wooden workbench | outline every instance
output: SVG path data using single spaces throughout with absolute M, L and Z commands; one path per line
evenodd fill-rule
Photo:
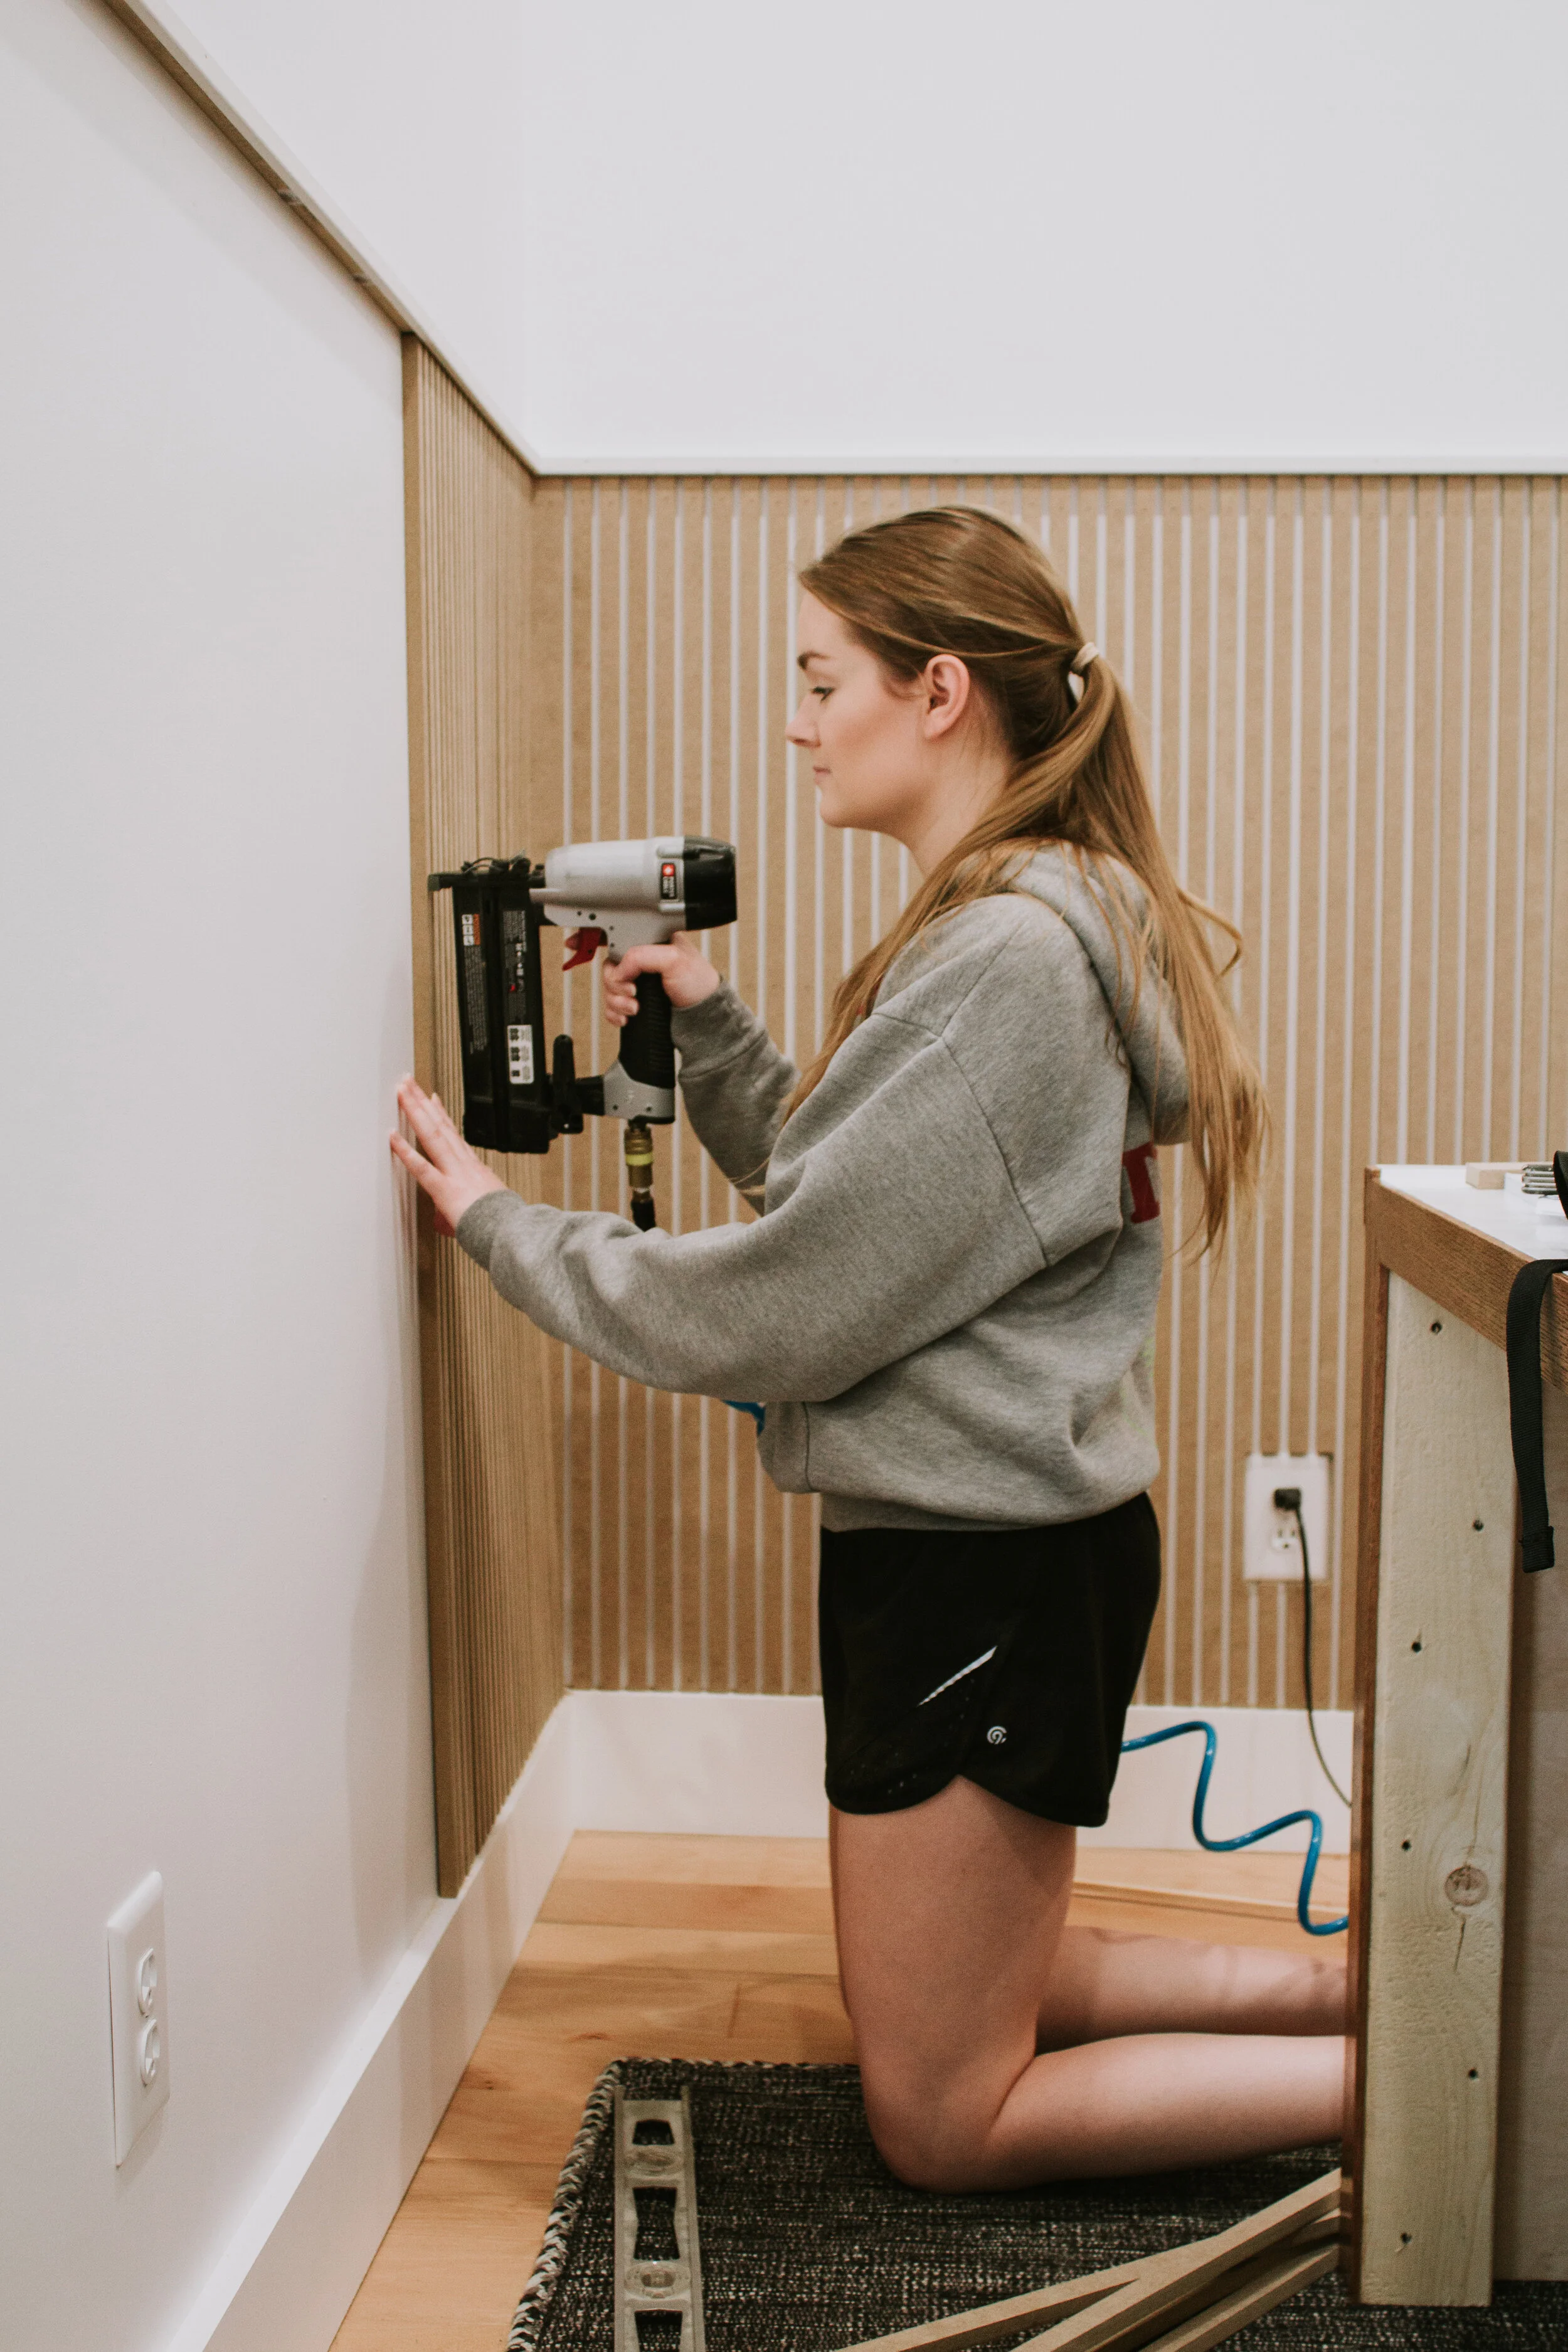
M 1513 1195 L 1468 1188 L 1459 1168 L 1369 1171 L 1365 1197 L 1367 1288 L 1357 1643 L 1355 1801 L 1350 1927 L 1355 2011 L 1347 2169 L 1352 2181 L 1351 2291 L 1374 2305 L 1481 2305 L 1490 2300 L 1493 2277 L 1568 2279 L 1568 1279 L 1555 1279 L 1542 1323 L 1548 1487 L 1562 1566 L 1526 1577 L 1520 1569 L 1503 1337 L 1508 1290 L 1523 1263 L 1568 1255 L 1568 1222 Z

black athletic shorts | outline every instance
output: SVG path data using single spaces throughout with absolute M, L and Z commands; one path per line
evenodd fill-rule
M 1063 1823 L 1097 1827 L 1106 1821 L 1128 1707 L 1137 1681 L 1161 1586 L 1157 1520 L 1146 1494 L 1089 1519 L 1049 1527 L 953 1532 L 878 1529 L 822 1533 L 819 1596 L 821 1664 L 826 1729 L 826 1792 L 832 1805 L 851 1814 L 899 1811 L 922 1802 L 962 1776 L 1028 1812 Z

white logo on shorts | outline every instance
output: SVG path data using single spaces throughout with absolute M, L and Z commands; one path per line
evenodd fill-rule
M 945 1692 L 991 1660 L 996 1654 L 996 1646 L 993 1646 L 939 1685 L 918 1704 L 922 1706 Z
M 988 1743 L 994 1746 L 998 1746 L 1005 1743 L 1006 1737 L 1005 1727 L 998 1725 L 991 1727 L 986 1735 Z

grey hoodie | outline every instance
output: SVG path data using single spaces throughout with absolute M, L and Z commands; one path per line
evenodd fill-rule
M 810 1097 L 785 1121 L 797 1073 L 729 987 L 674 1018 L 683 1098 L 695 1129 L 718 1165 L 764 1213 L 756 1220 L 681 1235 L 640 1232 L 616 1215 L 532 1206 L 508 1192 L 486 1194 L 462 1218 L 457 1236 L 507 1300 L 613 1370 L 660 1388 L 763 1402 L 763 1462 L 779 1488 L 820 1494 L 827 1527 L 955 1528 L 1054 1524 L 1107 1510 L 1145 1488 L 1158 1469 L 1151 1364 L 1163 1248 L 1154 1143 L 1180 1138 L 1186 1119 L 1185 1063 L 1161 982 L 1146 971 L 1137 1000 L 1096 894 L 1067 854 L 1046 849 L 1028 861 L 1010 892 L 971 904 L 919 936 L 891 967 L 872 1013 L 847 1038 Z

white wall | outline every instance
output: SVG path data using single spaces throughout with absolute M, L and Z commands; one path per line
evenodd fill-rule
M 0 1266 L 5 1638 L 1 1645 L 0 2337 L 9 2352 L 131 2352 L 165 2343 L 432 1906 L 433 1855 L 410 1246 L 384 1148 L 392 1083 L 411 1058 L 399 350 L 394 331 L 92 0 L 0 0 L 0 282 L 7 354 L 0 378 L 3 921 L 0 925 L 0 1063 L 6 1088 Z M 113 2166 L 104 1920 L 148 1868 L 165 1878 L 172 2097 L 121 2172 Z
M 1261 8 L 1252 0 L 979 0 L 958 13 L 934 0 L 795 0 L 790 8 L 735 8 L 729 0 L 605 0 L 590 9 L 548 1 L 183 0 L 185 23 L 409 297 L 477 394 L 548 470 L 1091 469 L 1154 465 L 1462 468 L 1568 463 L 1568 311 L 1551 297 L 1568 221 L 1568 151 L 1557 118 L 1568 71 L 1568 15 L 1552 0 L 1499 0 L 1480 22 L 1459 0 L 1314 0 Z M 134 3 L 168 22 L 164 0 Z
M 1567 13 L 1552 0 L 1500 0 L 1481 17 L 1457 0 L 1326 0 L 1262 7 L 1254 0 L 978 0 L 956 12 L 942 0 L 795 0 L 790 8 L 737 8 L 725 0 L 572 7 L 530 0 L 521 119 L 525 195 L 521 381 L 511 404 L 553 467 L 721 469 L 843 464 L 1095 468 L 1166 458 L 1268 465 L 1567 457 L 1568 307 L 1555 298 L 1568 220 Z
M 517 390 L 521 342 L 521 105 L 526 72 L 523 10 L 514 0 L 180 0 L 180 19 L 331 200 L 336 213 L 405 293 L 480 400 L 503 412 Z M 151 0 L 151 13 L 164 23 L 176 22 L 163 0 Z

